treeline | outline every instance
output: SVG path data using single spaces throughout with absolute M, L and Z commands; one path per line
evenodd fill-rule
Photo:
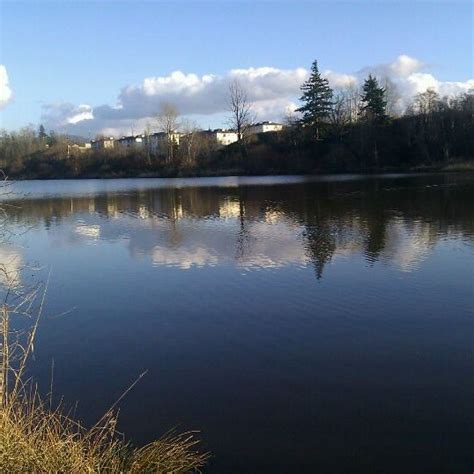
M 302 86 L 302 106 L 297 110 L 302 116 L 294 121 L 281 137 L 265 137 L 266 144 L 260 145 L 261 151 L 269 160 L 271 156 L 293 156 L 295 167 L 303 170 L 337 172 L 346 171 L 416 170 L 422 168 L 442 169 L 461 165 L 474 168 L 474 89 L 456 97 L 440 97 L 432 88 L 416 95 L 411 104 L 401 115 L 396 115 L 397 95 L 396 86 L 388 82 L 383 86 L 370 74 L 360 90 L 351 87 L 334 91 L 330 88 L 327 80 L 319 74 L 317 62 L 313 62 L 311 76 Z M 275 166 L 283 166 L 281 161 Z
M 297 124 L 287 128 L 280 134 L 269 134 L 259 137 L 259 141 L 248 147 L 248 173 L 259 173 L 264 171 L 284 173 L 299 172 L 364 172 L 468 169 L 474 171 L 474 94 L 470 93 L 450 100 L 438 100 L 435 105 L 426 110 L 412 109 L 402 116 L 394 118 L 387 116 L 380 120 L 372 120 L 358 116 L 352 119 L 346 116 L 331 118 L 331 121 L 321 123 L 318 132 L 312 127 L 302 127 Z M 417 98 L 421 103 L 434 94 L 431 90 Z
M 52 132 L 47 133 L 42 126 L 36 131 L 29 127 L 16 132 L 0 132 L 0 167 L 9 177 L 17 179 L 28 178 L 120 177 L 133 176 L 190 176 L 236 174 L 278 174 L 291 173 L 404 171 L 430 169 L 474 169 L 474 90 L 455 97 L 441 97 L 432 89 L 416 95 L 403 114 L 395 114 L 396 90 L 390 83 L 380 84 L 376 77 L 369 76 L 360 90 L 355 87 L 333 90 L 326 79 L 320 75 L 317 62 L 313 62 L 311 76 L 302 86 L 301 107 L 297 110 L 298 115 L 288 117 L 283 131 L 249 135 L 246 132 L 251 124 L 251 105 L 247 101 L 245 92 L 234 83 L 230 89 L 232 108 L 230 121 L 238 132 L 239 141 L 225 147 L 219 147 L 216 142 L 188 122 L 181 125 L 182 136 L 178 147 L 171 139 L 168 146 L 152 155 L 147 147 L 116 148 L 107 150 L 85 150 L 75 146 L 70 137 Z M 163 121 L 170 124 L 169 113 Z M 173 112 L 173 124 L 178 122 Z

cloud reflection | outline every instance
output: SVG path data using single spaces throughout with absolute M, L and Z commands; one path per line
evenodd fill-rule
M 230 265 L 243 269 L 258 269 L 279 268 L 290 265 L 301 267 L 314 266 L 317 278 L 321 278 L 326 264 L 337 259 L 364 259 L 371 264 L 378 262 L 392 266 L 403 272 L 415 271 L 444 235 L 473 239 L 473 226 L 465 195 L 455 193 L 472 193 L 472 188 L 433 186 L 395 186 L 398 182 L 360 180 L 311 184 L 294 184 L 259 187 L 193 187 L 134 190 L 128 193 L 113 193 L 82 197 L 37 199 L 24 201 L 15 218 L 18 225 L 32 225 L 46 228 L 59 245 L 78 245 L 82 242 L 122 242 L 133 258 L 148 259 L 153 265 L 175 267 L 185 270 L 195 267 Z M 453 209 L 447 208 L 443 195 L 449 188 L 452 195 L 448 203 Z M 456 207 L 456 221 L 450 219 Z
M 10 244 L 2 244 L 0 247 L 0 286 L 5 288 L 9 287 L 12 288 L 19 286 L 21 283 L 21 271 L 24 265 L 23 258 L 19 250 Z

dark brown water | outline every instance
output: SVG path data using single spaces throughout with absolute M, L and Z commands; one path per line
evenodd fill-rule
M 90 423 L 103 413 L 143 370 L 149 372 L 121 404 L 121 428 L 137 442 L 146 442 L 172 428 L 201 430 L 201 437 L 214 456 L 208 472 L 228 473 L 377 472 L 472 472 L 474 464 L 471 448 L 474 431 L 474 177 L 459 175 L 373 177 L 278 178 L 27 182 L 14 189 L 26 199 L 10 196 L 10 228 L 16 235 L 0 247 L 0 257 L 14 270 L 28 264 L 43 267 L 38 271 L 23 271 L 24 283 L 44 279 L 51 268 L 45 320 L 42 324 L 32 370 L 45 392 L 49 387 L 51 361 L 54 357 L 54 391 L 69 403 L 79 400 L 78 415 Z

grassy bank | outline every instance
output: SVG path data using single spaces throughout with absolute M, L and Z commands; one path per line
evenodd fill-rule
M 459 160 L 461 161 L 455 161 L 451 163 L 450 163 L 442 168 L 441 171 L 450 172 L 474 172 L 474 160 L 469 161 L 465 161 Z

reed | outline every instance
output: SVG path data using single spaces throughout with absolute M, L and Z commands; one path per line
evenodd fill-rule
M 92 427 L 86 428 L 67 411 L 62 404 L 53 407 L 52 396 L 42 398 L 33 380 L 26 378 L 27 366 L 33 352 L 35 340 L 44 305 L 45 287 L 39 287 L 27 292 L 18 287 L 18 283 L 0 263 L 0 271 L 10 282 L 0 309 L 0 472 L 17 473 L 175 473 L 198 472 L 205 465 L 209 455 L 198 448 L 198 441 L 193 432 L 181 434 L 169 433 L 157 440 L 141 448 L 134 448 L 117 430 L 116 404 Z M 30 318 L 26 329 L 17 329 L 20 325 L 14 324 L 16 315 Z M 31 317 L 33 308 L 35 317 Z

